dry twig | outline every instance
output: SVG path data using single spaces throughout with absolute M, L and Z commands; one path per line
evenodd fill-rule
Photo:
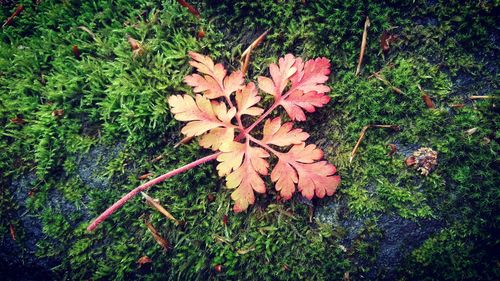
M 367 42 L 367 35 L 368 29 L 370 26 L 370 21 L 368 17 L 367 16 L 365 21 L 364 28 L 364 29 L 362 37 L 362 41 L 360 54 L 358 63 L 355 75 L 356 76 L 360 73 L 361 69 L 361 67 L 365 51 Z
M 4 28 L 12 23 L 15 18 L 16 17 L 22 12 L 24 8 L 23 5 L 19 5 L 10 17 L 8 18 L 7 19 L 2 26 L 2 28 Z
M 193 6 L 186 1 L 184 0 L 177 0 L 178 3 L 184 7 L 187 8 L 190 13 L 194 15 L 198 18 L 202 17 L 201 16 L 200 12 Z
M 153 237 L 162 248 L 166 251 L 168 251 L 169 247 L 170 247 L 169 242 L 162 237 L 160 235 L 150 222 L 146 221 L 145 222 L 145 223 L 148 229 L 153 236 Z
M 242 73 L 245 75 L 248 69 L 248 65 L 250 60 L 250 57 L 252 50 L 256 48 L 264 39 L 270 30 L 270 28 L 263 33 L 247 47 L 247 49 L 243 52 L 241 56 L 241 60 L 243 61 L 241 69 Z
M 470 98 L 471 100 L 484 99 L 497 99 L 500 97 L 496 96 L 471 96 Z
M 141 192 L 142 195 L 145 199 L 148 204 L 149 205 L 155 208 L 161 213 L 174 222 L 175 222 L 178 226 L 181 222 L 178 220 L 172 215 L 150 196 L 143 192 Z
M 403 94 L 404 96 L 404 92 L 400 89 L 394 86 L 388 81 L 377 72 L 373 73 L 373 75 L 376 79 L 377 79 L 381 81 L 386 85 L 390 87 L 393 91 L 399 94 Z
M 364 127 L 363 126 L 362 132 L 361 130 L 360 136 L 356 144 L 351 153 L 351 155 L 349 161 L 351 163 L 353 159 L 362 140 L 363 140 L 366 133 L 366 130 L 369 128 L 389 128 L 397 131 L 401 128 L 397 125 L 368 125 Z

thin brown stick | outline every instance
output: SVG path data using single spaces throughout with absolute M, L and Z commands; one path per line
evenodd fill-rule
M 367 130 L 369 128 L 389 128 L 397 131 L 401 128 L 397 125 L 366 125 L 368 126 L 364 126 L 360 134 L 360 136 L 358 140 L 351 153 L 351 155 L 349 161 L 351 163 L 355 155 L 360 144 L 364 138 Z
M 377 79 L 383 82 L 386 86 L 390 87 L 393 91 L 399 94 L 403 94 L 404 96 L 404 92 L 400 89 L 394 86 L 388 81 L 378 73 L 377 72 L 372 75 Z
M 178 220 L 172 215 L 162 206 L 151 197 L 145 193 L 143 192 L 141 192 L 142 195 L 145 199 L 148 204 L 149 205 L 155 208 L 166 217 L 174 222 L 178 225 L 180 224 L 180 221 Z
M 24 8 L 23 5 L 19 5 L 10 17 L 8 18 L 7 19 L 2 26 L 2 28 L 4 28 L 12 23 L 15 18 L 22 12 Z
M 160 246 L 167 252 L 170 246 L 169 242 L 162 237 L 150 222 L 146 221 L 145 222 L 145 223 L 148 229 L 153 236 L 153 237 Z
M 186 137 L 185 137 L 173 146 L 175 147 L 173 148 L 176 148 L 183 144 L 185 144 L 191 141 L 194 137 L 195 136 L 188 136 Z
M 498 96 L 471 96 L 470 98 L 471 100 L 484 99 L 497 99 L 500 97 Z
M 194 15 L 198 18 L 202 17 L 201 16 L 200 12 L 193 6 L 184 0 L 177 0 L 178 3 L 184 7 L 187 8 L 190 13 Z
M 368 29 L 370 26 L 370 21 L 368 16 L 367 16 L 365 21 L 363 34 L 362 37 L 361 49 L 357 67 L 356 70 L 355 76 L 356 76 L 360 73 L 363 59 L 366 47 L 367 41 L 367 35 Z
M 243 62 L 241 69 L 241 70 L 244 76 L 245 75 L 248 69 L 248 67 L 252 50 L 256 48 L 265 38 L 269 32 L 271 30 L 269 29 L 268 29 L 260 35 L 257 39 L 253 41 L 241 55 L 241 59 Z

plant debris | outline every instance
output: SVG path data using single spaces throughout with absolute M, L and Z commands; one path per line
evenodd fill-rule
M 366 130 L 369 128 L 389 128 L 399 132 L 400 128 L 398 125 L 366 125 L 368 126 L 364 126 L 360 134 L 360 136 L 358 140 L 351 153 L 351 155 L 349 161 L 351 164 L 353 159 L 362 140 L 363 140 L 366 133 Z
M 2 28 L 4 28 L 9 25 L 12 24 L 13 20 L 22 12 L 24 8 L 23 5 L 19 5 L 10 17 L 8 18 L 7 19 L 2 26 Z
M 363 59 L 365 52 L 367 41 L 367 37 L 368 29 L 370 26 L 370 21 L 368 16 L 367 15 L 364 25 L 364 31 L 363 31 L 361 47 L 360 54 L 357 67 L 356 69 L 355 76 L 356 76 L 360 73 Z
M 417 84 L 417 86 L 421 92 L 422 94 L 422 98 L 427 107 L 427 108 L 432 109 L 436 108 L 432 100 L 429 95 L 425 92 L 419 84 Z
M 382 50 L 385 54 L 389 52 L 391 44 L 395 42 L 398 38 L 397 35 L 390 34 L 388 31 L 384 31 L 381 36 L 380 41 L 380 46 Z
M 435 167 L 437 164 L 437 159 L 438 153 L 430 148 L 423 147 L 415 151 L 410 157 L 406 158 L 405 162 L 406 166 L 412 166 L 418 170 L 423 176 L 426 176 L 435 169 Z
M 251 53 L 265 38 L 270 30 L 271 29 L 269 29 L 264 32 L 248 46 L 246 50 L 242 53 L 241 58 L 242 63 L 241 72 L 245 75 L 248 69 Z
M 149 231 L 152 235 L 158 244 L 166 251 L 170 248 L 170 246 L 169 242 L 162 237 L 161 236 L 151 223 L 147 221 L 145 221 L 145 223 Z
M 150 197 L 150 196 L 143 192 L 141 192 L 142 195 L 145 199 L 148 204 L 149 205 L 155 208 L 166 217 L 171 220 L 178 225 L 179 225 L 182 223 L 178 220 L 172 215 L 162 206 L 154 199 Z

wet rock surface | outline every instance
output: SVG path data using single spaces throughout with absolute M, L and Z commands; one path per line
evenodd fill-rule
M 436 220 L 424 220 L 414 221 L 403 218 L 393 214 L 385 214 L 377 216 L 369 216 L 360 218 L 356 218 L 351 215 L 345 218 L 345 211 L 347 208 L 347 200 L 342 200 L 338 202 L 332 202 L 316 209 L 315 216 L 319 222 L 328 224 L 346 230 L 342 239 L 341 244 L 348 248 L 352 247 L 355 240 L 359 239 L 364 229 L 370 222 L 375 221 L 377 228 L 380 230 L 381 236 L 369 236 L 364 240 L 373 245 L 378 245 L 378 249 L 375 262 L 370 267 L 370 271 L 362 276 L 367 280 L 373 280 L 378 278 L 391 279 L 395 278 L 399 266 L 411 251 L 422 244 L 429 236 L 437 232 L 444 227 L 444 223 Z M 366 263 L 366 261 L 356 259 L 354 262 L 360 264 Z
M 22 229 L 15 229 L 19 237 L 14 241 L 9 234 L 3 235 L 0 241 L 0 280 L 55 280 L 50 269 L 59 264 L 59 259 L 38 258 L 36 254 L 37 250 L 37 243 L 48 239 L 42 230 L 43 226 L 38 214 L 27 208 L 27 202 L 31 192 L 41 185 L 34 172 L 13 179 L 9 189 L 18 208 L 14 216 L 19 220 Z M 118 155 L 123 146 L 119 144 L 113 147 L 96 146 L 87 153 L 82 155 L 78 164 L 77 174 L 87 186 L 97 189 L 106 189 L 110 180 L 100 175 L 109 161 Z M 79 208 L 64 198 L 63 194 L 55 189 L 49 189 L 48 194 L 48 200 L 46 208 L 51 208 L 55 213 L 70 214 L 78 213 L 78 219 L 68 221 L 73 229 L 81 222 L 90 220 L 91 216 L 85 208 Z M 57 240 L 50 243 L 58 243 Z

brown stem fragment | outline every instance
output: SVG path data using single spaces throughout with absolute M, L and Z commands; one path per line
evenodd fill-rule
M 368 125 L 364 127 L 363 126 L 362 132 L 361 130 L 360 136 L 356 144 L 351 153 L 351 155 L 349 161 L 351 164 L 353 159 L 362 140 L 363 140 L 366 133 L 366 130 L 369 128 L 389 128 L 399 132 L 400 128 L 398 125 Z
M 356 76 L 360 73 L 361 69 L 361 67 L 365 51 L 367 42 L 367 35 L 368 29 L 370 26 L 370 22 L 369 17 L 366 17 L 363 34 L 362 36 L 362 40 L 360 54 L 357 67 L 356 70 L 355 76 Z
M 73 53 L 76 59 L 80 60 L 81 58 L 80 52 L 78 47 L 77 45 L 73 45 L 72 50 Z
M 405 93 L 400 89 L 394 86 L 377 72 L 372 75 L 377 79 L 382 82 L 387 86 L 391 88 L 396 93 L 404 95 Z
M 202 17 L 201 16 L 200 12 L 193 6 L 186 1 L 184 0 L 177 0 L 178 3 L 182 6 L 188 9 L 189 12 L 194 15 L 198 18 Z
M 241 70 L 244 76 L 245 75 L 248 69 L 248 67 L 250 59 L 251 52 L 264 40 L 268 33 L 269 33 L 270 29 L 268 29 L 260 35 L 257 39 L 252 42 L 242 54 L 241 56 L 241 60 L 243 61 L 241 69 Z
M 148 204 L 156 209 L 166 217 L 171 220 L 178 225 L 182 223 L 178 220 L 172 215 L 161 205 L 154 199 L 145 193 L 143 192 L 141 192 L 142 195 L 145 199 Z
M 170 246 L 169 242 L 162 237 L 161 236 L 151 223 L 147 221 L 145 221 L 145 223 L 148 229 L 158 244 L 167 252 L 170 247 Z
M 471 100 L 484 99 L 497 99 L 500 97 L 496 96 L 471 96 L 470 98 Z
M 22 12 L 24 8 L 23 5 L 19 5 L 10 17 L 8 18 L 7 19 L 2 26 L 2 28 L 4 28 L 12 23 L 15 18 Z

